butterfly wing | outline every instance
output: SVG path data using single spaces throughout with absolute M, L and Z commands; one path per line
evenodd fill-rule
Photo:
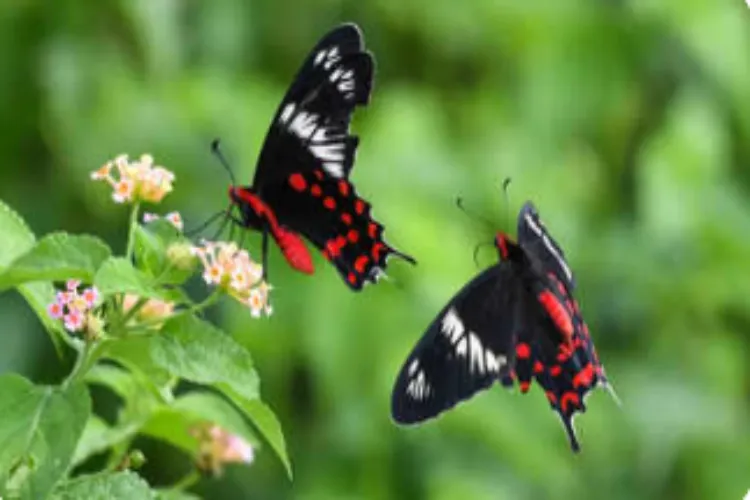
M 489 388 L 496 380 L 508 381 L 515 336 L 518 325 L 520 283 L 510 263 L 503 262 L 482 272 L 463 288 L 438 315 L 409 356 L 399 373 L 392 395 L 392 417 L 396 422 L 404 424 L 416 423 L 434 417 L 481 390 Z
M 532 202 L 527 201 L 519 212 L 518 221 L 518 241 L 521 247 L 538 262 L 542 265 L 545 271 L 549 270 L 572 291 L 575 287 L 575 281 L 572 271 L 565 258 L 564 252 L 547 230 Z
M 375 282 L 385 270 L 389 256 L 396 255 L 414 263 L 414 259 L 391 247 L 383 238 L 383 226 L 372 218 L 370 204 L 359 197 L 353 185 L 346 179 L 335 179 L 326 175 L 320 168 L 311 172 L 294 174 L 289 182 L 268 187 L 264 195 L 267 202 L 275 208 L 276 215 L 282 224 L 297 231 L 314 244 L 335 267 L 346 283 L 354 290 L 361 290 L 365 284 Z
M 371 54 L 365 50 L 361 32 L 355 24 L 344 24 L 334 29 L 322 38 L 307 57 L 278 108 L 263 145 L 256 169 L 253 187 L 262 197 L 266 186 L 286 181 L 294 172 L 309 172 L 316 168 L 321 168 L 329 175 L 335 178 L 346 178 L 352 168 L 359 138 L 349 133 L 349 127 L 354 108 L 368 104 L 372 83 L 374 62 Z

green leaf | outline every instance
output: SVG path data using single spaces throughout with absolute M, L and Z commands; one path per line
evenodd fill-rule
M 274 412 L 265 404 L 260 399 L 252 400 L 248 400 L 238 394 L 234 393 L 231 389 L 225 388 L 223 392 L 248 416 L 259 432 L 270 445 L 282 462 L 290 479 L 293 477 L 292 465 L 288 453 L 281 426 Z
M 91 282 L 98 268 L 111 253 L 109 248 L 100 239 L 87 235 L 72 235 L 65 233 L 54 233 L 39 240 L 34 246 L 14 260 L 0 276 L 0 289 L 8 288 L 32 281 L 62 281 L 73 278 L 80 279 L 86 282 Z
M 163 490 L 157 492 L 157 500 L 201 500 L 201 497 L 190 493 L 178 490 Z
M 167 322 L 158 336 L 153 337 L 151 354 L 155 362 L 175 375 L 193 382 L 213 385 L 217 389 L 229 397 L 247 416 L 276 452 L 291 478 L 292 472 L 280 424 L 271 410 L 259 400 L 259 379 L 254 369 L 250 355 L 243 347 L 222 331 L 193 316 L 182 316 Z
M 84 384 L 76 384 L 67 388 L 35 386 L 27 380 L 15 374 L 0 376 L 0 465 L 0 495 L 20 494 L 23 498 L 45 498 L 68 469 L 90 413 L 91 402 Z
M 80 477 L 67 482 L 60 486 L 55 493 L 51 500 L 154 500 L 156 495 L 142 478 L 132 471 L 98 474 Z
M 32 248 L 35 241 L 35 237 L 33 233 L 22 218 L 12 209 L 0 200 L 0 233 L 3 243 L 0 247 L 0 270 L 9 265 L 12 261 Z
M 120 257 L 111 257 L 101 266 L 94 279 L 94 283 L 102 295 L 106 297 L 120 293 L 128 293 L 136 295 L 146 298 L 161 298 L 161 294 L 156 288 L 152 286 L 152 280 L 142 272 L 134 268 L 128 259 Z
M 174 375 L 198 383 L 230 387 L 236 392 L 246 399 L 255 399 L 259 397 L 259 380 L 249 352 L 228 335 L 210 324 L 190 315 L 170 319 L 163 327 L 159 335 L 153 337 L 151 344 L 151 355 L 154 362 Z
M 142 336 L 131 336 L 129 337 L 109 340 L 104 347 L 101 355 L 103 359 L 110 359 L 128 368 L 131 372 L 139 374 L 143 378 L 151 382 L 155 387 L 160 388 L 167 386 L 170 382 L 172 378 L 168 371 L 155 363 L 150 354 L 150 345 L 152 341 L 152 337 Z
M 48 333 L 52 341 L 59 356 L 62 357 L 63 352 L 62 343 L 72 345 L 69 335 L 64 329 L 61 322 L 50 317 L 47 310 L 48 306 L 55 301 L 55 290 L 52 284 L 48 282 L 33 282 L 21 285 L 17 288 L 18 292 L 23 296 L 28 304 L 36 314 Z
M 216 424 L 231 433 L 239 436 L 256 448 L 259 444 L 259 440 L 253 431 L 246 422 L 241 412 L 223 398 L 215 393 L 206 391 L 194 391 L 176 399 L 173 404 L 156 413 L 144 427 L 142 433 L 161 439 L 194 455 L 198 450 L 198 441 L 191 435 L 190 430 L 197 425 L 208 422 Z
M 171 245 L 180 244 L 189 245 L 190 241 L 170 223 L 166 220 L 160 219 L 145 226 L 139 225 L 135 231 L 135 259 L 139 268 L 155 279 L 160 284 L 182 284 L 192 275 L 193 269 L 180 269 L 173 264 L 168 257 L 168 250 Z
M 73 466 L 77 466 L 93 455 L 101 453 L 115 445 L 133 436 L 137 431 L 137 429 L 122 426 L 116 427 L 109 426 L 106 422 L 96 415 L 92 414 L 87 422 L 82 436 L 76 448 L 72 462 Z

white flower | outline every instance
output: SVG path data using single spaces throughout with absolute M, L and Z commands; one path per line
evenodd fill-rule
M 235 299 L 249 308 L 253 317 L 258 317 L 262 314 L 270 315 L 272 311 L 269 300 L 269 292 L 271 287 L 262 280 L 262 266 L 254 262 L 246 250 L 240 250 L 234 242 L 203 242 L 201 247 L 193 247 L 192 254 L 198 257 L 204 269 L 203 278 L 207 284 L 220 287 Z
M 112 197 L 116 203 L 126 203 L 136 201 L 143 201 L 158 203 L 173 189 L 172 184 L 175 178 L 173 173 L 160 166 L 154 166 L 153 159 L 150 155 L 142 155 L 139 161 L 130 162 L 127 155 L 121 155 L 91 173 L 91 180 L 105 180 L 113 189 Z M 113 170 L 117 170 L 117 177 L 113 176 Z

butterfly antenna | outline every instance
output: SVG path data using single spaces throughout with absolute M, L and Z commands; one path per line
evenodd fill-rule
M 233 186 L 237 184 L 232 170 L 227 161 L 220 148 L 220 140 L 217 138 L 212 141 L 211 146 L 212 153 L 215 155 L 221 164 L 229 174 L 231 181 Z
M 511 182 L 511 177 L 506 177 L 503 182 L 502 187 L 504 195 L 505 205 L 506 224 L 505 227 L 508 228 L 510 227 L 510 204 L 509 197 L 508 188 Z
M 486 218 L 482 217 L 475 213 L 473 213 L 466 209 L 464 205 L 463 198 L 459 196 L 456 199 L 456 204 L 458 208 L 471 218 L 478 220 L 490 228 L 494 228 L 494 224 Z

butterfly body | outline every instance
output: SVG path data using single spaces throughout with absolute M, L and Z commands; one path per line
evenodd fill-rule
M 319 249 L 325 258 L 331 262 L 351 289 L 360 291 L 366 283 L 375 282 L 384 273 L 389 255 L 397 255 L 414 264 L 414 259 L 390 247 L 383 239 L 383 226 L 372 218 L 369 203 L 360 197 L 349 178 L 354 162 L 359 139 L 350 133 L 349 126 L 354 109 L 368 104 L 372 85 L 374 62 L 371 54 L 365 50 L 361 32 L 354 24 L 344 24 L 325 35 L 311 51 L 282 101 L 272 122 L 258 160 L 252 186 L 230 188 L 230 202 L 240 210 L 240 222 L 243 227 L 257 230 L 272 236 L 291 266 L 305 273 L 313 273 L 312 260 L 304 244 L 303 237 Z
M 551 406 L 560 416 L 572 447 L 577 452 L 579 445 L 572 423 L 574 415 L 585 410 L 583 399 L 594 386 L 608 384 L 574 295 L 574 280 L 561 250 L 541 222 L 533 205 L 529 201 L 519 213 L 519 242 L 515 242 L 501 232 L 494 238 L 500 261 L 482 272 L 453 297 L 437 316 L 407 359 L 398 376 L 392 395 L 392 416 L 397 423 L 412 424 L 432 418 L 498 382 L 507 387 L 518 385 L 521 392 L 526 393 L 534 380 L 542 387 Z

